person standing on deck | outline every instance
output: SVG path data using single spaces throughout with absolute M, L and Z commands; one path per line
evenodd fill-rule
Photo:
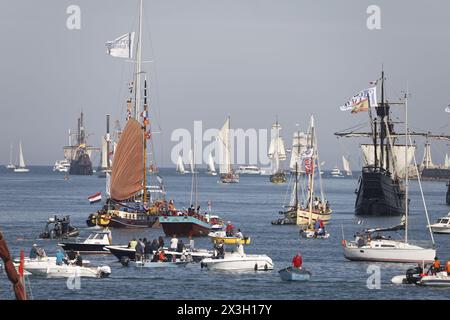
M 302 258 L 299 251 L 298 253 L 297 251 L 297 255 L 293 257 L 292 264 L 294 268 L 301 269 L 302 265 Z
M 234 231 L 234 227 L 229 220 L 226 227 L 226 236 L 229 237 L 233 236 Z
M 178 240 L 176 236 L 177 235 L 173 235 L 173 237 L 170 242 L 170 247 L 171 251 L 175 251 L 176 253 L 178 244 Z

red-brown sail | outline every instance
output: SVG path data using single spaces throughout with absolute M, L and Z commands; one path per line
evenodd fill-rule
M 144 151 L 143 140 L 143 133 L 141 124 L 136 119 L 129 119 L 122 133 L 115 152 L 112 166 L 112 170 L 110 190 L 111 199 L 120 201 L 128 199 L 132 197 L 142 190 L 143 186 L 144 164 L 143 149 Z

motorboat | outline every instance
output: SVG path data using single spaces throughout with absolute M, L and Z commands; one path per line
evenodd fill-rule
M 450 287 L 450 277 L 448 273 L 444 270 L 433 274 L 427 273 L 425 274 L 422 267 L 418 266 L 418 267 L 407 269 L 406 275 L 402 275 L 394 276 L 391 280 L 392 283 L 397 284 L 414 284 L 422 286 L 439 287 Z
M 248 245 L 252 242 L 250 237 L 245 237 L 241 238 L 234 236 L 228 236 L 226 235 L 226 231 L 220 231 L 211 232 L 207 235 L 212 238 L 211 239 L 213 243 L 216 243 L 223 242 L 223 244 L 230 244 L 235 245 L 240 243 L 244 245 Z
M 326 239 L 330 237 L 330 234 L 326 231 L 321 231 L 321 229 L 317 230 L 317 231 L 313 229 L 300 229 L 299 234 L 304 238 L 312 239 L 310 238 L 317 239 Z
M 273 263 L 271 258 L 266 255 L 245 254 L 242 243 L 238 247 L 237 251 L 229 252 L 225 252 L 221 257 L 217 255 L 210 258 L 206 258 L 201 261 L 201 267 L 211 270 L 236 271 L 264 271 L 273 270 Z
M 249 165 L 247 166 L 240 166 L 238 170 L 238 173 L 242 175 L 248 174 L 249 175 L 261 175 L 261 169 L 258 167 L 253 165 Z
M 81 253 L 90 254 L 105 254 L 110 253 L 103 248 L 112 244 L 111 233 L 110 229 L 105 229 L 104 231 L 96 232 L 91 233 L 83 242 L 64 242 L 57 244 L 61 247 L 66 251 L 77 251 Z
M 139 261 L 131 261 L 130 264 L 135 267 L 138 268 L 165 268 L 182 267 L 186 266 L 189 262 L 190 261 L 182 261 L 179 259 L 175 260 L 177 261 L 164 261 L 166 262 L 158 261 L 154 262 L 149 260 Z
M 429 275 L 423 276 L 417 284 L 422 286 L 439 287 L 450 287 L 450 277 L 446 271 L 442 271 L 440 272 L 439 272 L 434 275 Z
M 279 270 L 279 274 L 282 280 L 285 281 L 301 281 L 303 282 L 308 281 L 311 279 L 312 273 L 308 270 L 301 268 L 288 267 L 283 269 Z
M 193 262 L 199 262 L 205 258 L 212 257 L 212 251 L 204 249 L 186 250 L 183 252 L 176 252 L 172 251 L 165 247 L 164 251 L 166 256 L 170 257 L 174 255 L 179 259 L 183 254 L 191 257 Z M 124 245 L 115 246 L 111 245 L 112 246 L 105 246 L 104 250 L 111 252 L 119 261 L 134 261 L 136 258 L 135 253 L 136 253 L 135 249 L 128 248 L 128 246 Z
M 72 237 L 77 237 L 79 234 L 79 229 L 70 225 L 70 215 L 59 217 L 55 215 L 55 216 L 49 218 L 46 224 L 44 232 L 39 235 L 39 238 L 44 239 L 58 239 Z
M 55 265 L 47 268 L 44 273 L 38 273 L 36 272 L 32 275 L 42 275 L 46 276 L 50 278 L 71 277 L 84 277 L 103 278 L 108 277 L 111 273 L 111 268 L 108 266 L 95 267 L 91 267 L 79 266 L 71 264 L 64 264 L 62 265 Z
M 332 177 L 343 177 L 343 175 L 340 169 L 336 166 L 337 167 L 334 167 L 330 173 Z
M 450 234 L 450 211 L 447 216 L 439 218 L 435 223 L 428 226 L 434 233 L 446 234 Z
M 57 160 L 54 165 L 53 167 L 53 171 L 62 172 L 66 173 L 69 172 L 70 168 L 70 161 L 66 159 L 62 160 Z
M 34 275 L 41 275 L 46 274 L 48 268 L 50 268 L 56 266 L 56 257 L 52 257 L 44 256 L 45 257 L 31 258 L 25 258 L 24 261 L 24 269 Z M 90 261 L 86 260 L 83 260 L 83 265 L 86 267 L 90 266 Z M 18 267 L 20 263 L 20 259 L 14 259 L 14 264 L 17 268 Z

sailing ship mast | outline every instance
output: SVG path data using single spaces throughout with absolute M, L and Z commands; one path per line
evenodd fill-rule
M 309 146 L 312 151 L 311 160 L 311 167 L 310 171 L 308 184 L 309 188 L 309 226 L 311 226 L 312 222 L 312 217 L 314 188 L 314 182 L 315 162 L 315 158 L 314 141 L 315 137 L 314 126 L 314 119 L 312 115 L 311 118 L 311 124 L 310 122 L 311 128 L 311 133 Z

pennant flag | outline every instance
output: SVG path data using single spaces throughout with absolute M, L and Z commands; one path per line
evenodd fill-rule
M 100 202 L 102 198 L 101 192 L 97 192 L 99 193 L 96 193 L 88 197 L 88 199 L 91 205 L 92 204 L 93 204 L 97 202 Z
M 371 107 L 376 107 L 377 105 L 376 87 L 372 87 L 359 92 L 356 94 L 346 103 L 342 106 L 340 108 L 341 111 L 346 111 L 351 110 L 351 113 L 356 113 L 364 111 L 367 111 L 369 107 L 369 102 Z
M 445 110 L 447 113 L 450 113 L 450 105 L 448 105 Z
M 112 41 L 108 41 L 106 44 L 106 51 L 108 55 L 115 57 L 132 59 L 133 53 L 133 49 L 132 51 L 134 40 L 134 32 L 128 33 L 121 36 Z

